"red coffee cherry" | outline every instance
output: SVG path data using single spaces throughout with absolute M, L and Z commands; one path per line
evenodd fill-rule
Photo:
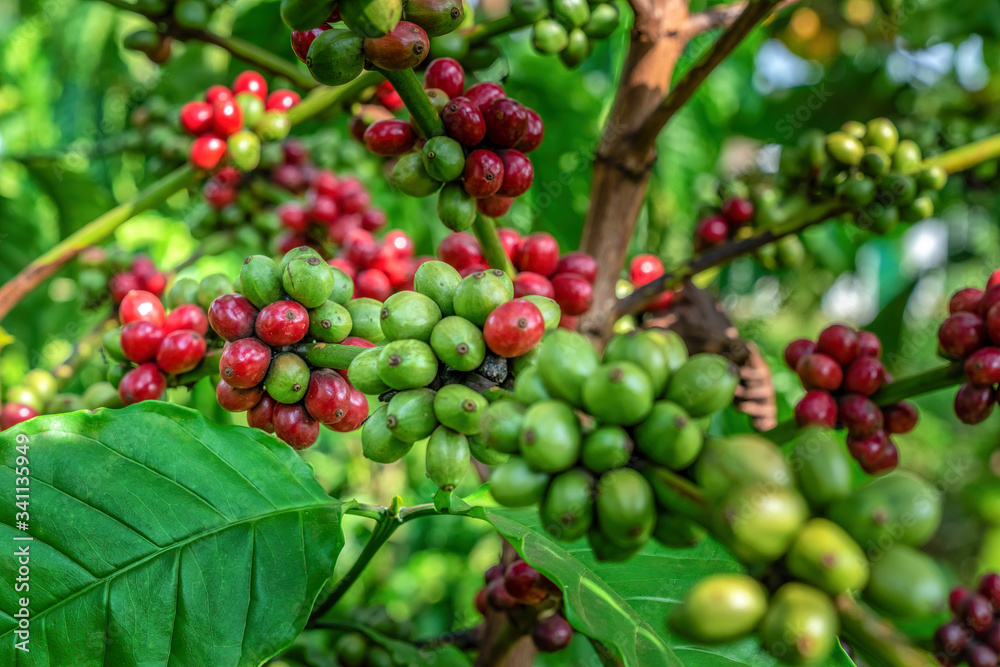
M 977 288 L 969 287 L 956 291 L 949 300 L 949 314 L 966 311 L 979 314 L 979 307 L 984 295 L 984 291 Z
M 482 199 L 476 199 L 477 210 L 485 216 L 491 218 L 497 218 L 501 217 L 507 213 L 513 204 L 513 198 L 496 195 Z
M 548 593 L 542 585 L 542 575 L 523 560 L 517 560 L 508 565 L 503 581 L 503 585 L 508 594 L 516 601 L 525 604 L 533 605 L 539 603 L 548 597 Z
M 487 584 L 487 599 L 489 606 L 498 611 L 506 611 L 514 609 L 520 606 L 518 602 L 512 597 L 505 587 L 505 583 L 503 579 L 498 579 L 492 581 Z
M 483 616 L 486 616 L 489 609 L 488 594 L 488 590 L 485 586 L 479 589 L 474 599 L 474 605 L 478 613 Z
M 263 394 L 263 389 L 260 385 L 246 389 L 238 389 L 233 387 L 223 380 L 220 380 L 216 388 L 216 395 L 219 405 L 224 409 L 230 412 L 241 412 L 250 410 L 260 402 Z
M 729 226 L 725 218 L 713 215 L 705 218 L 699 221 L 696 226 L 695 233 L 699 239 L 708 245 L 715 245 L 720 244 L 726 240 L 729 234 Z
M 499 228 L 497 231 L 499 239 L 505 253 L 512 263 L 516 261 L 516 256 L 522 240 L 520 235 L 516 230 L 509 228 Z
M 19 403 L 7 402 L 0 409 L 0 431 L 5 430 L 23 422 L 38 416 L 38 412 L 29 406 Z
M 233 387 L 240 389 L 248 389 L 254 387 L 262 382 L 270 365 L 271 355 L 270 348 L 259 340 L 252 338 L 243 338 L 227 345 L 222 352 L 219 364 L 221 378 Z
M 364 142 L 369 151 L 378 155 L 387 157 L 398 156 L 410 150 L 415 142 L 416 136 L 409 122 L 393 119 L 391 120 L 380 120 L 370 125 L 365 131 L 363 136 Z
M 957 616 L 960 616 L 963 612 L 966 601 L 972 596 L 973 592 L 969 589 L 963 586 L 956 586 L 949 594 L 949 598 L 948 602 L 950 611 Z
M 1000 610 L 1000 574 L 994 573 L 986 573 L 980 580 L 977 590 L 982 595 L 994 606 L 994 609 Z
M 514 148 L 524 153 L 528 153 L 536 149 L 540 144 L 544 137 L 544 124 L 538 113 L 531 109 L 526 107 L 525 109 L 527 118 L 526 128 L 521 138 Z
M 385 301 L 392 293 L 392 284 L 388 277 L 383 271 L 376 269 L 367 269 L 358 273 L 355 279 L 355 298 L 370 298 L 380 301 Z
M 248 70 L 239 74 L 235 79 L 232 88 L 234 96 L 244 92 L 249 92 L 264 101 L 267 97 L 268 86 L 264 78 L 259 72 Z
M 858 357 L 867 357 L 880 358 L 882 349 L 881 343 L 877 335 L 871 332 L 865 331 L 857 331 Z
M 829 391 L 835 391 L 840 387 L 843 377 L 841 366 L 832 357 L 817 352 L 801 358 L 797 364 L 796 370 L 805 388 L 810 389 L 823 389 Z
M 319 435 L 319 423 L 310 416 L 301 403 L 291 404 L 275 403 L 272 414 L 272 420 L 275 435 L 294 449 L 299 450 L 304 449 L 315 443 Z
M 383 240 L 384 248 L 390 253 L 392 257 L 400 259 L 408 259 L 413 257 L 415 253 L 415 246 L 413 241 L 404 231 L 394 230 L 386 234 Z
M 496 99 L 507 96 L 506 95 L 501 85 L 493 82 L 481 82 L 469 87 L 465 92 L 463 96 L 484 113 L 491 103 Z
M 437 253 L 438 258 L 460 271 L 468 267 L 484 264 L 485 260 L 481 249 L 475 237 L 466 232 L 455 232 L 445 237 L 438 246 Z
M 206 343 L 204 339 L 198 332 L 191 330 L 179 330 L 166 335 L 162 342 L 156 355 L 156 364 L 165 372 L 169 374 L 179 374 L 192 370 L 197 367 L 206 354 Z
M 258 315 L 258 309 L 245 297 L 239 294 L 233 293 L 217 297 L 211 304 L 207 315 L 209 323 L 215 333 L 227 341 L 233 341 L 252 336 L 254 332 L 255 322 Z
M 465 81 L 464 70 L 459 62 L 451 58 L 437 58 L 430 63 L 425 71 L 423 85 L 425 89 L 437 88 L 446 93 L 450 99 L 461 96 Z
M 537 232 L 524 238 L 519 251 L 517 264 L 523 271 L 530 271 L 548 277 L 554 274 L 559 261 L 559 250 L 558 243 L 550 234 L 543 232 Z
M 124 374 L 119 384 L 118 391 L 122 403 L 126 406 L 145 400 L 158 400 L 166 390 L 166 378 L 155 363 L 143 363 Z
M 972 313 L 962 311 L 948 317 L 939 328 L 938 335 L 941 351 L 947 356 L 954 359 L 964 359 L 970 355 L 976 350 L 985 345 L 986 339 L 986 329 L 983 319 Z
M 368 401 L 365 395 L 354 387 L 351 387 L 350 407 L 345 415 L 340 421 L 330 425 L 331 429 L 338 432 L 351 432 L 357 430 L 362 424 L 369 414 L 369 408 Z
M 374 232 L 381 230 L 385 226 L 387 218 L 385 212 L 381 210 L 373 209 L 364 212 L 361 217 L 361 227 L 367 231 Z
M 206 102 L 198 101 L 191 101 L 182 106 L 180 113 L 180 123 L 183 129 L 190 134 L 197 136 L 209 130 L 213 114 L 211 105 Z
M 515 298 L 531 295 L 543 296 L 555 299 L 555 291 L 551 282 L 545 277 L 539 274 L 528 271 L 520 271 L 513 280 L 514 294 Z
M 831 357 L 842 365 L 846 365 L 853 361 L 857 355 L 858 350 L 857 333 L 851 328 L 841 324 L 835 324 L 828 327 L 821 332 L 817 340 L 817 351 Z
M 969 667 L 995 667 L 998 663 L 998 655 L 996 650 L 990 646 L 982 643 L 973 643 L 966 650 L 966 657 Z
M 898 450 L 894 444 L 883 431 L 879 431 L 871 436 L 864 438 L 856 438 L 848 435 L 847 442 L 848 448 L 851 454 L 858 462 L 864 471 L 872 475 L 879 475 L 890 471 L 898 465 Z
M 784 351 L 784 359 L 787 366 L 794 370 L 797 366 L 800 359 L 816 351 L 816 344 L 812 341 L 805 339 L 796 339 L 787 345 Z
M 250 427 L 256 428 L 269 433 L 274 433 L 273 416 L 273 410 L 278 403 L 265 392 L 262 394 L 258 403 L 247 411 L 247 422 Z
M 333 424 L 341 421 L 350 409 L 351 386 L 343 376 L 331 369 L 320 369 L 311 373 L 309 384 L 303 403 L 305 408 L 311 417 L 319 422 L 326 424 Z
M 908 402 L 900 402 L 885 407 L 882 409 L 886 431 L 891 434 L 901 434 L 906 433 L 914 428 L 918 420 L 918 413 L 914 405 Z
M 343 213 L 348 214 L 360 214 L 369 208 L 371 201 L 371 196 L 361 181 L 353 176 L 342 180 L 338 188 L 337 199 L 337 203 Z
M 541 341 L 544 330 L 544 321 L 540 310 L 532 302 L 521 299 L 514 299 L 496 307 L 488 317 L 483 328 L 483 332 L 486 343 L 493 352 L 503 357 L 516 357 L 525 354 Z
M 501 158 L 494 152 L 484 149 L 477 149 L 467 156 L 463 173 L 463 185 L 468 193 L 473 197 L 479 199 L 490 197 L 496 194 L 502 185 L 504 177 L 504 167 Z
M 137 363 L 141 363 L 153 360 L 164 338 L 164 334 L 161 327 L 151 322 L 141 320 L 126 324 L 122 329 L 121 338 L 122 351 L 127 360 Z
M 590 283 L 581 276 L 573 273 L 558 273 L 551 278 L 551 283 L 555 292 L 555 298 L 562 312 L 572 316 L 581 315 L 589 310 L 593 302 L 593 289 Z
M 861 438 L 868 437 L 883 429 L 884 425 L 883 413 L 876 404 L 866 397 L 858 394 L 850 394 L 838 400 L 838 419 L 848 430 L 851 436 Z
M 137 321 L 148 321 L 162 327 L 166 319 L 165 311 L 158 297 L 146 290 L 132 290 L 125 295 L 119 307 L 119 318 L 123 325 Z
M 845 392 L 856 393 L 871 396 L 885 384 L 886 373 L 882 362 L 871 357 L 861 357 L 856 359 L 847 366 L 843 378 L 843 388 Z
M 219 136 L 223 138 L 229 137 L 239 131 L 243 128 L 243 115 L 241 107 L 233 100 L 219 101 L 213 105 L 212 130 Z
M 484 579 L 486 583 L 502 578 L 505 572 L 505 568 L 503 564 L 497 563 L 486 570 L 484 574 Z
M 175 331 L 183 329 L 189 329 L 195 331 L 203 336 L 207 334 L 209 323 L 205 312 L 200 306 L 193 304 L 184 304 L 174 309 L 166 318 L 163 327 L 164 334 L 169 334 Z
M 992 307 L 1000 303 L 1000 285 L 995 285 L 987 288 L 980 302 L 978 314 L 985 319 L 986 315 Z
M 284 157 L 285 163 L 293 165 L 298 165 L 307 162 L 309 158 L 309 151 L 301 140 L 296 137 L 291 137 L 283 142 L 281 146 Z
M 935 644 L 938 650 L 950 658 L 957 659 L 960 654 L 965 650 L 969 642 L 969 632 L 957 622 L 950 622 L 939 627 L 935 633 Z
M 521 195 L 531 187 L 534 177 L 533 165 L 528 157 L 519 151 L 511 149 L 499 153 L 504 167 L 503 182 L 497 194 L 507 197 L 515 197 Z
M 985 347 L 979 349 L 966 359 L 964 367 L 966 375 L 971 383 L 978 386 L 992 386 L 1000 382 L 1000 348 L 992 347 Z
M 752 202 L 748 199 L 740 197 L 732 197 L 724 200 L 721 205 L 720 210 L 723 217 L 730 223 L 735 226 L 740 226 L 748 222 L 754 216 L 754 207 Z
M 225 86 L 219 85 L 212 85 L 206 91 L 205 96 L 205 100 L 209 105 L 213 105 L 219 102 L 235 100 L 235 97 L 230 89 Z
M 976 633 L 981 633 L 988 629 L 993 622 L 994 610 L 993 606 L 986 597 L 977 593 L 973 593 L 965 602 L 963 606 L 963 619 L 967 627 Z
M 203 187 L 202 192 L 203 197 L 210 206 L 217 210 L 221 209 L 235 202 L 238 196 L 238 190 L 233 186 L 221 183 L 214 178 L 207 181 Z
M 581 276 L 592 285 L 596 279 L 598 270 L 598 266 L 596 260 L 589 254 L 579 251 L 574 251 L 562 256 L 557 265 L 555 272 L 556 274 L 565 273 L 574 273 Z
M 117 274 L 112 276 L 109 281 L 109 290 L 111 293 L 114 304 L 120 304 L 124 298 L 130 291 L 142 289 L 142 279 L 138 276 L 130 272 Z
M 562 615 L 557 613 L 538 620 L 532 632 L 532 639 L 537 649 L 542 652 L 553 652 L 561 650 L 569 644 L 572 638 L 573 631 L 572 627 Z
M 996 392 L 992 386 L 977 386 L 967 381 L 961 385 L 955 397 L 954 408 L 956 414 L 963 423 L 971 425 L 980 423 L 990 416 L 996 403 Z
M 827 391 L 813 390 L 808 392 L 797 404 L 794 411 L 796 422 L 800 427 L 811 425 L 817 425 L 827 428 L 833 428 L 837 421 L 837 403 Z
M 275 302 L 266 306 L 258 314 L 255 325 L 256 334 L 263 341 L 273 347 L 279 347 L 296 343 L 304 337 L 308 329 L 309 319 L 307 310 L 299 303 L 289 300 Z
M 212 134 L 203 134 L 195 139 L 191 147 L 189 155 L 189 159 L 193 166 L 203 170 L 209 170 L 214 169 L 225 155 L 227 148 L 226 142 L 217 136 Z
M 987 335 L 990 341 L 995 344 L 1000 345 L 1000 305 L 996 305 L 989 309 L 986 318 L 986 325 Z
M 629 272 L 631 282 L 637 286 L 642 286 L 663 275 L 664 271 L 664 267 L 659 258 L 654 255 L 648 254 L 640 254 L 633 258 L 630 263 Z
M 302 233 L 307 230 L 309 220 L 305 210 L 299 202 L 289 201 L 278 205 L 275 209 L 281 223 L 286 228 L 297 233 Z
M 485 138 L 486 128 L 484 117 L 478 107 L 465 97 L 455 97 L 446 104 L 440 115 L 448 136 L 454 139 L 464 146 L 470 148 L 477 146 Z
M 486 127 L 486 136 L 491 143 L 500 148 L 512 148 L 519 142 L 527 127 L 527 115 L 524 107 L 518 101 L 505 97 L 495 98 L 485 109 L 484 116 Z
M 271 180 L 275 185 L 291 192 L 302 192 L 306 187 L 306 181 L 301 169 L 295 165 L 291 164 L 283 164 L 274 168 L 271 172 Z
M 287 111 L 300 103 L 301 99 L 300 95 L 294 91 L 285 89 L 277 89 L 268 96 L 265 105 L 265 110 Z
M 349 232 L 345 235 L 341 248 L 344 258 L 356 266 L 362 266 L 367 267 L 379 252 L 379 247 L 371 233 L 361 229 L 357 229 Z

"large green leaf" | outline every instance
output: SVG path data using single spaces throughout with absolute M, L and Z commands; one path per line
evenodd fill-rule
M 742 566 L 719 544 L 709 539 L 690 549 L 674 549 L 652 542 L 633 558 L 623 563 L 598 562 L 585 540 L 567 543 L 555 542 L 543 531 L 535 508 L 520 509 L 476 508 L 468 514 L 486 518 L 515 548 L 527 562 L 561 586 L 569 620 L 576 629 L 614 649 L 627 666 L 655 667 L 660 666 L 713 667 L 733 666 L 776 667 L 782 664 L 763 650 L 753 635 L 738 641 L 708 646 L 694 643 L 674 633 L 667 625 L 666 619 L 688 590 L 699 580 L 712 574 L 744 571 Z M 839 648 L 835 655 L 825 663 L 826 667 L 849 667 L 854 664 Z
M 218 426 L 194 411 L 159 402 L 146 402 L 118 411 L 81 412 L 37 418 L 0 434 L 0 486 L 14 490 L 19 446 L 26 443 L 30 469 L 29 541 L 13 541 L 25 534 L 15 527 L 15 505 L 9 490 L 0 509 L 0 538 L 7 551 L 26 544 L 30 549 L 30 592 L 15 592 L 16 558 L 0 558 L 0 665 L 194 665 L 199 666 L 258 665 L 288 645 L 302 629 L 344 543 L 341 522 L 345 506 L 326 496 L 305 462 L 274 438 L 247 428 Z M 30 599 L 30 654 L 14 649 L 19 597 Z

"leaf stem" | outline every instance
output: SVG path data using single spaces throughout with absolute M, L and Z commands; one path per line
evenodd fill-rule
M 185 32 L 180 34 L 181 39 L 193 38 L 211 44 L 218 46 L 230 52 L 234 56 L 258 67 L 288 79 L 291 83 L 300 88 L 307 91 L 317 88 L 319 84 L 307 74 L 303 73 L 296 64 L 252 43 L 237 37 L 225 37 L 207 30 L 199 30 L 189 33 Z
M 356 507 L 349 507 L 346 511 L 347 514 L 373 519 L 380 522 L 388 513 L 388 508 L 381 506 L 362 503 L 358 503 Z
M 877 615 L 848 595 L 844 594 L 835 597 L 835 603 L 839 613 L 841 622 L 841 634 L 849 643 L 877 660 L 877 664 L 887 667 L 937 667 L 939 663 L 932 655 L 915 647 L 888 622 Z
M 422 136 L 428 138 L 444 134 L 444 127 L 439 114 L 432 104 L 413 70 L 391 71 L 375 67 L 375 71 L 383 75 L 392 85 L 395 90 L 400 96 Z
M 503 248 L 499 238 L 494 220 L 477 213 L 473 226 L 473 230 L 482 248 L 489 267 L 501 269 L 513 278 L 516 273 L 510 260 Z

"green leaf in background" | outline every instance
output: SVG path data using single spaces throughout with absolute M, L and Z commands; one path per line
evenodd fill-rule
M 12 541 L 25 533 L 16 529 L 13 493 L 0 511 L 0 537 L 6 545 L 30 545 L 30 592 L 14 592 L 18 560 L 9 556 L 0 562 L 0 642 L 0 665 L 124 665 L 129 664 L 258 665 L 290 644 L 302 629 L 344 543 L 341 521 L 346 506 L 326 496 L 298 454 L 272 437 L 248 428 L 217 426 L 194 411 L 161 402 L 143 402 L 123 410 L 105 410 L 41 417 L 0 434 L 0 483 L 11 491 L 22 466 L 30 464 L 30 542 Z M 15 650 L 16 613 L 20 597 L 30 597 L 30 654 Z M 26 442 L 29 464 L 18 460 L 17 447 Z

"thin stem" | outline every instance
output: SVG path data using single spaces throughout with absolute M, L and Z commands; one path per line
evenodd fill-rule
M 347 508 L 347 514 L 373 519 L 379 521 L 383 520 L 388 513 L 388 509 L 383 506 L 374 505 L 362 503 L 358 503 L 356 507 Z
M 516 273 L 510 260 L 503 248 L 497 233 L 495 222 L 490 218 L 477 214 L 472 228 L 481 246 L 488 265 L 492 268 L 498 268 L 504 271 L 513 278 Z
M 512 14 L 508 14 L 498 19 L 489 22 L 478 24 L 470 28 L 464 34 L 470 47 L 475 47 L 485 42 L 492 37 L 505 33 L 514 31 L 530 25 L 530 24 L 516 18 Z
M 940 664 L 932 655 L 915 647 L 887 621 L 880 617 L 848 595 L 844 594 L 835 597 L 835 603 L 839 613 L 841 622 L 841 634 L 849 643 L 878 661 L 877 664 L 887 667 L 936 667 Z
M 400 524 L 405 523 L 412 520 L 429 516 L 433 516 L 442 514 L 435 507 L 433 503 L 427 503 L 399 509 L 397 517 Z
M 1000 134 L 996 134 L 950 150 L 928 158 L 923 163 L 923 167 L 936 166 L 941 166 L 950 174 L 972 168 L 983 162 L 1000 157 Z
M 375 71 L 379 72 L 390 82 L 395 90 L 400 96 L 422 136 L 428 138 L 444 134 L 444 127 L 438 112 L 433 106 L 413 70 L 393 71 L 383 70 L 376 67 Z
M 305 90 L 311 90 L 318 87 L 317 82 L 308 75 L 303 73 L 296 64 L 252 43 L 237 37 L 225 37 L 206 30 L 201 30 L 191 33 L 185 33 L 181 35 L 182 39 L 193 38 L 218 46 L 228 51 L 233 55 L 261 69 L 266 70 L 284 77 L 296 86 Z
M 297 105 L 288 111 L 288 117 L 293 125 L 303 122 L 322 112 L 341 104 L 354 100 L 367 88 L 378 84 L 381 78 L 376 72 L 367 72 L 349 83 L 341 86 L 316 88 Z

